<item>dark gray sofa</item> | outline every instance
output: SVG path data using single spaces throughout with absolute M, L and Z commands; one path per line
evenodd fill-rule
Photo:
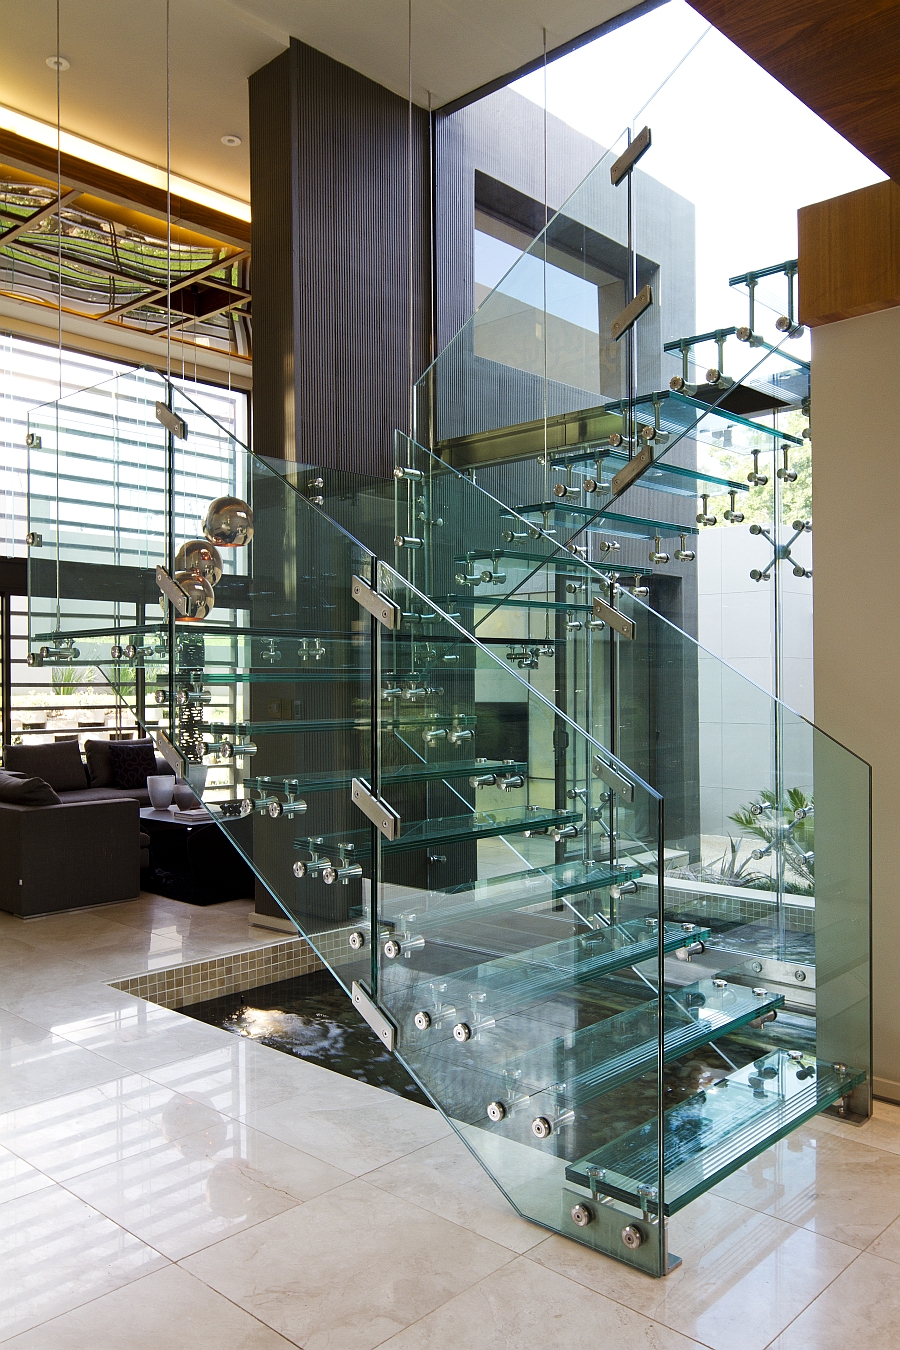
M 138 801 L 128 797 L 68 801 L 46 806 L 24 806 L 0 802 L 0 908 L 23 918 L 136 897 L 140 893 L 141 839 Z
M 63 910 L 124 900 L 140 894 L 140 871 L 149 865 L 149 837 L 140 831 L 139 807 L 150 804 L 147 789 L 115 787 L 109 765 L 108 742 L 94 741 L 86 743 L 88 764 L 82 763 L 76 741 L 42 745 L 4 746 L 4 769 L 45 780 L 59 799 L 58 804 L 33 806 L 0 801 L 0 908 L 24 918 Z M 157 773 L 173 773 L 161 756 L 156 756 Z

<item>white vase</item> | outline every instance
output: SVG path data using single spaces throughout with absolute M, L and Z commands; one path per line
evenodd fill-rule
M 172 804 L 175 781 L 174 775 L 167 774 L 165 775 L 151 775 L 147 777 L 147 787 L 152 807 L 156 810 L 165 810 Z

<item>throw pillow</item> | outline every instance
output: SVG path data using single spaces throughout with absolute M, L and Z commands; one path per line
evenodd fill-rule
M 148 775 L 156 774 L 156 762 L 154 750 L 149 742 L 123 742 L 110 741 L 109 745 L 112 776 L 112 786 L 122 789 L 146 789 Z
M 0 770 L 0 802 L 11 804 L 31 806 L 41 806 L 59 804 L 60 799 L 56 792 L 42 779 Z
M 4 769 L 42 778 L 56 792 L 81 790 L 88 786 L 87 773 L 81 758 L 78 743 L 77 739 L 49 744 L 3 746 Z
M 84 743 L 84 750 L 91 787 L 112 787 L 113 780 L 109 749 L 111 742 L 107 739 L 86 739 Z

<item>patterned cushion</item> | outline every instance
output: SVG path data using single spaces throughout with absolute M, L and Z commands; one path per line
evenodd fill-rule
M 77 738 L 72 740 L 45 744 L 3 746 L 4 769 L 42 778 L 56 792 L 77 790 L 86 787 L 88 782 L 85 767 L 81 759 Z
M 110 764 L 112 772 L 112 786 L 123 789 L 146 789 L 147 776 L 156 774 L 156 760 L 152 745 L 146 742 L 123 742 L 111 741 L 109 745 L 110 749 Z
M 84 748 L 90 779 L 90 786 L 95 787 L 109 787 L 114 786 L 110 747 L 114 743 L 107 739 L 89 739 L 85 739 Z M 152 746 L 151 738 L 141 738 L 128 744 Z M 143 783 L 137 786 L 144 787 Z
M 8 772 L 0 770 L 0 802 L 19 805 L 40 806 L 58 804 L 60 799 L 56 792 L 42 779 L 35 777 L 28 777 L 24 774 Z

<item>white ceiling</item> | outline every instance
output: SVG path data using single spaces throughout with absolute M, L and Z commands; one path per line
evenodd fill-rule
M 170 0 L 171 100 L 171 151 L 173 172 L 246 200 L 249 196 L 247 77 L 282 51 L 293 35 L 405 97 L 408 89 L 408 0 Z M 59 0 L 59 50 L 71 65 L 59 78 L 62 128 L 162 167 L 166 163 L 166 0 Z M 418 104 L 437 107 L 541 57 L 544 25 L 549 49 L 562 45 L 632 7 L 631 0 L 411 0 L 413 97 Z M 57 49 L 57 0 L 0 0 L 0 103 L 55 125 L 57 116 L 57 75 L 45 62 Z M 220 143 L 226 133 L 241 136 L 243 145 L 230 150 Z

